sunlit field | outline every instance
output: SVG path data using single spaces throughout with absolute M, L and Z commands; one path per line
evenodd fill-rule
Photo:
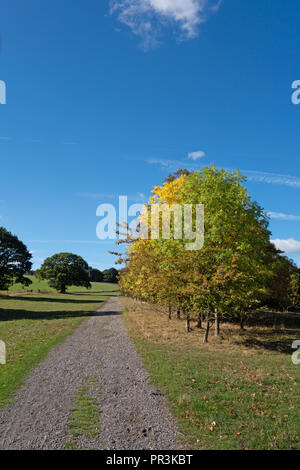
M 222 324 L 220 337 L 211 336 L 207 345 L 202 344 L 203 330 L 196 327 L 196 322 L 192 322 L 192 329 L 188 335 L 185 331 L 185 321 L 175 319 L 169 320 L 167 315 L 148 305 L 125 298 L 121 298 L 125 309 L 124 317 L 127 328 L 150 374 L 152 382 L 167 396 L 184 436 L 183 445 L 188 448 L 197 449 L 300 449 L 299 390 L 299 366 L 294 365 L 291 360 L 293 340 L 299 339 L 300 316 L 293 315 L 292 320 L 282 314 L 277 330 L 265 325 L 260 321 L 258 325 L 247 326 L 245 331 L 239 330 L 239 325 L 231 324 Z

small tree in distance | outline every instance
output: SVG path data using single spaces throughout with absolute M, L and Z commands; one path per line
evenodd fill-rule
M 99 270 L 95 268 L 92 268 L 90 272 L 90 281 L 93 282 L 103 282 L 103 273 Z
M 118 283 L 118 273 L 117 269 L 113 268 L 109 268 L 111 269 L 104 270 L 103 273 L 103 282 L 112 283 Z
M 60 253 L 46 259 L 40 269 L 36 271 L 36 276 L 41 279 L 45 279 L 49 281 L 50 287 L 54 288 L 59 292 L 64 294 L 69 286 L 82 286 L 88 289 L 91 288 L 89 273 L 89 267 L 82 257 L 71 253 Z

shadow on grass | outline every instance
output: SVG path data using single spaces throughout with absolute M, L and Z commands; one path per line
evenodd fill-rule
M 63 293 L 60 298 L 54 297 L 36 297 L 29 295 L 31 296 L 1 296 L 0 299 L 15 301 L 41 302 L 61 303 L 65 303 L 80 304 L 80 303 L 87 304 L 96 303 L 94 304 L 100 303 L 98 302 L 102 300 L 96 300 L 80 299 L 68 298 Z M 78 295 L 76 294 L 72 294 L 72 296 Z
M 67 294 L 76 295 L 96 294 L 107 295 L 116 294 L 120 294 L 120 290 L 106 290 L 104 291 L 85 291 L 87 292 L 79 291 L 71 291 L 67 292 Z
M 101 295 L 101 297 L 118 297 L 119 295 L 119 291 L 102 291 L 104 292 L 98 291 L 100 292 L 93 292 L 89 293 L 77 292 L 72 293 L 70 292 L 67 294 L 74 296 L 84 296 L 89 295 L 89 297 L 93 296 L 94 295 Z
M 93 312 L 84 310 L 80 311 L 53 311 L 37 312 L 28 310 L 8 309 L 0 309 L 0 322 L 4 321 L 25 320 L 53 320 L 69 318 L 74 318 L 88 316 L 101 316 L 120 315 L 120 312 L 110 311 Z
M 52 320 L 66 318 L 73 318 L 91 315 L 91 312 L 87 311 L 54 311 L 36 312 L 27 310 L 7 309 L 0 309 L 0 321 L 27 320 Z
M 247 331 L 244 333 L 242 341 L 238 343 L 246 347 L 263 349 L 271 351 L 276 351 L 285 354 L 293 354 L 292 345 L 293 341 L 299 337 L 299 329 L 295 328 L 296 329 L 276 330 L 264 331 L 260 333 L 256 332 L 247 333 Z

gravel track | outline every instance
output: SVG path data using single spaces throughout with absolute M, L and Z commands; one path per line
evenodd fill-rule
M 74 396 L 87 376 L 93 376 L 92 395 L 96 398 L 100 408 L 100 435 L 92 439 L 81 436 L 76 441 L 78 449 L 137 450 L 161 450 L 178 449 L 178 432 L 175 420 L 170 413 L 165 398 L 148 383 L 148 375 L 142 365 L 142 361 L 124 328 L 121 316 L 121 306 L 117 297 L 111 297 L 105 305 L 89 319 L 85 320 L 65 342 L 53 348 L 46 358 L 32 372 L 16 395 L 16 399 L 12 405 L 0 411 L 0 449 L 63 449 L 70 438 L 67 424 L 73 407 Z

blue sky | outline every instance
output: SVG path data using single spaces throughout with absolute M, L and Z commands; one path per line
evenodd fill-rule
M 48 256 L 61 251 L 71 251 L 80 254 L 92 265 L 101 269 L 112 266 L 115 260 L 107 252 L 114 247 L 111 242 L 99 242 L 96 237 L 96 208 L 101 202 L 115 203 L 118 195 L 128 195 L 131 201 L 140 202 L 169 172 L 181 167 L 199 168 L 212 163 L 227 169 L 241 168 L 249 179 L 247 186 L 252 195 L 272 216 L 270 226 L 273 238 L 300 266 L 300 131 L 300 105 L 291 104 L 292 82 L 300 78 L 299 61 L 300 38 L 299 33 L 300 3 L 281 0 L 226 0 L 222 2 L 197 0 L 76 0 L 1 0 L 0 19 L 2 46 L 0 57 L 0 79 L 7 85 L 7 103 L 0 106 L 0 156 L 1 162 L 0 223 L 26 242 L 34 257 L 35 268 Z

